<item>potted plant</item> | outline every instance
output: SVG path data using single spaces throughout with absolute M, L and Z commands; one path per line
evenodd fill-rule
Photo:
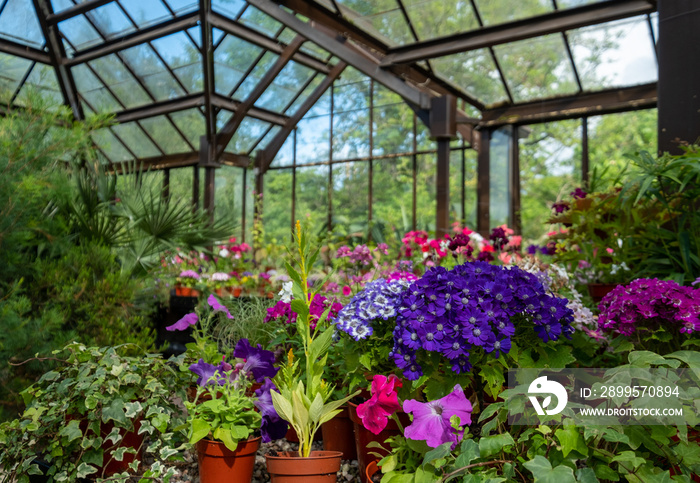
M 182 270 L 176 280 L 176 296 L 199 296 L 199 291 L 195 288 L 198 284 L 200 280 L 200 274 L 193 270 Z
M 197 447 L 200 481 L 207 482 L 231 481 L 245 483 L 251 480 L 261 436 L 255 435 L 260 432 L 262 418 L 261 413 L 255 410 L 256 399 L 250 390 L 252 382 L 262 383 L 266 378 L 273 377 L 277 371 L 274 367 L 274 354 L 261 348 L 251 347 L 247 339 L 240 339 L 236 346 L 233 355 L 241 360 L 234 366 L 223 361 L 215 367 L 201 359 L 188 368 L 198 376 L 198 387 L 193 401 L 184 402 L 188 411 L 187 430 L 189 444 Z
M 297 315 L 295 323 L 303 355 L 303 370 L 290 349 L 286 363 L 274 379 L 279 392 L 271 391 L 272 401 L 277 414 L 294 428 L 299 438 L 299 453 L 288 452 L 267 456 L 267 467 L 273 483 L 283 475 L 300 475 L 304 481 L 335 481 L 334 475 L 339 470 L 342 452 L 312 451 L 311 446 L 314 435 L 322 425 L 340 412 L 339 407 L 349 400 L 351 396 L 336 401 L 328 402 L 334 389 L 324 381 L 323 374 L 333 334 L 333 329 L 328 327 L 327 318 L 330 307 L 315 321 L 309 309 L 326 281 L 315 284 L 317 290 L 310 290 L 308 280 L 310 271 L 318 255 L 318 250 L 312 252 L 306 236 L 298 221 L 294 235 L 296 256 L 292 260 L 296 267 L 286 262 L 287 272 L 293 282 L 291 308 Z M 289 469 L 290 465 L 298 468 Z
M 208 288 L 219 296 L 224 296 L 224 291 L 229 285 L 230 276 L 228 273 L 220 272 L 214 272 L 208 277 L 207 284 Z
M 146 452 L 162 461 L 177 453 L 177 433 L 172 429 L 182 424 L 182 411 L 173 401 L 173 388 L 179 387 L 179 375 L 159 355 L 147 354 L 136 356 L 120 355 L 134 345 L 102 348 L 90 347 L 74 342 L 52 356 L 59 362 L 58 367 L 44 374 L 38 382 L 23 391 L 27 407 L 21 417 L 0 426 L 0 467 L 7 477 L 28 482 L 28 475 L 44 473 L 49 483 L 56 481 L 74 481 L 87 477 L 100 479 L 125 480 L 137 474 L 144 478 L 169 477 L 175 472 L 156 462 L 148 468 L 140 467 Z M 150 442 L 145 444 L 146 434 Z

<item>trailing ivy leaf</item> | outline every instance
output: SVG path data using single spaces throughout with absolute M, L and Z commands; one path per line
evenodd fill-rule
M 425 468 L 425 465 L 441 458 L 443 458 L 451 453 L 451 449 L 452 443 L 448 442 L 442 444 L 426 453 L 423 459 L 421 466 Z
M 127 448 L 125 447 L 118 447 L 112 454 L 112 456 L 115 460 L 120 462 L 123 461 L 124 455 L 126 454 Z M 99 461 L 94 464 L 100 465 L 102 460 L 100 459 Z
M 700 352 L 694 351 L 678 351 L 664 356 L 667 358 L 677 359 L 687 364 L 691 368 L 696 369 L 700 369 Z
M 506 446 L 514 445 L 515 442 L 509 433 L 503 433 L 498 435 L 482 437 L 479 441 L 480 456 L 485 458 L 495 454 L 505 449 Z
M 472 463 L 471 462 L 480 457 L 480 452 L 479 445 L 475 441 L 471 439 L 467 439 L 462 441 L 460 454 L 457 458 L 455 462 L 455 467 L 459 468 L 464 467 Z
M 142 411 L 143 408 L 140 402 L 136 401 L 134 402 L 128 402 L 124 405 L 126 410 L 125 414 L 127 418 L 134 418 L 138 413 Z
M 571 451 L 576 451 L 586 456 L 588 455 L 588 449 L 578 428 L 574 426 L 569 426 L 564 429 L 559 429 L 555 431 L 555 436 L 560 442 L 563 455 L 566 458 Z
M 682 463 L 687 466 L 700 465 L 700 445 L 696 444 L 688 444 L 682 442 L 673 448 L 680 459 Z
M 573 470 L 569 466 L 562 465 L 552 468 L 551 464 L 545 457 L 538 455 L 532 460 L 524 463 L 524 466 L 533 474 L 535 483 L 575 483 L 576 481 Z
M 631 472 L 632 471 L 646 462 L 644 458 L 637 456 L 634 451 L 624 451 L 612 459 L 613 463 L 615 461 L 620 462 L 623 467 Z
M 505 381 L 503 366 L 494 362 L 494 363 L 483 366 L 479 374 L 487 382 L 486 391 L 491 397 L 497 397 Z
M 634 367 L 650 367 L 653 365 L 666 365 L 670 367 L 677 367 L 681 364 L 676 360 L 668 360 L 660 355 L 650 351 L 632 351 L 628 357 L 629 363 Z
M 89 465 L 85 463 L 82 463 L 78 466 L 77 471 L 77 477 L 80 478 L 84 478 L 89 475 L 98 471 L 94 466 Z
M 599 483 L 599 479 L 596 477 L 595 472 L 592 468 L 581 468 L 576 471 L 576 478 L 579 483 Z
M 127 420 L 124 410 L 124 401 L 120 398 L 116 398 L 109 406 L 102 408 L 102 422 L 106 423 L 112 420 L 116 421 L 117 423 L 126 424 Z
M 80 429 L 78 420 L 72 420 L 59 431 L 59 436 L 63 436 L 67 438 L 69 443 L 70 442 L 78 438 L 82 437 L 82 432 Z

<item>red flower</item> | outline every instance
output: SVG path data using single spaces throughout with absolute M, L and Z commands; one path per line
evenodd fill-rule
M 375 375 L 372 382 L 371 389 L 372 396 L 369 400 L 357 406 L 357 415 L 362 421 L 364 427 L 376 435 L 380 433 L 387 425 L 388 417 L 401 408 L 401 406 L 398 401 L 398 396 L 393 387 L 401 387 L 401 382 L 394 374 L 388 377 L 381 375 Z

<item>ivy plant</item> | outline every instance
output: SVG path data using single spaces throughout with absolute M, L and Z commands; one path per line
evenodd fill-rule
M 174 472 L 173 468 L 167 469 L 161 463 L 179 453 L 179 433 L 175 429 L 184 423 L 182 411 L 174 402 L 173 388 L 179 387 L 179 373 L 158 355 L 146 354 L 140 357 L 119 355 L 126 346 L 97 348 L 74 342 L 55 352 L 52 358 L 60 361 L 59 367 L 44 374 L 39 381 L 22 392 L 27 407 L 20 418 L 0 424 L 0 468 L 18 483 L 30 482 L 29 475 L 46 474 L 48 482 L 73 481 L 88 477 L 99 481 L 109 477 L 111 481 L 124 481 L 138 474 L 143 482 L 159 477 L 167 482 Z M 106 468 L 113 461 L 130 461 L 123 472 L 108 475 Z M 142 437 L 136 448 L 121 443 L 130 432 Z M 157 462 L 148 467 L 142 466 L 144 454 L 151 454 Z

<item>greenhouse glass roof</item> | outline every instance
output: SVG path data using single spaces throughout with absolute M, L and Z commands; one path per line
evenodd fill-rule
M 656 2 L 649 0 L 521 0 L 177 0 L 0 0 L 0 104 L 21 106 L 29 89 L 41 90 L 50 100 L 70 106 L 78 120 L 90 114 L 113 114 L 118 124 L 95 133 L 94 140 L 106 160 L 116 163 L 140 158 L 153 167 L 193 165 L 201 159 L 200 152 L 209 149 L 212 162 L 246 167 L 257 153 L 266 169 L 296 125 L 348 65 L 400 95 L 417 112 L 430 110 L 430 98 L 450 95 L 458 98 L 458 122 L 471 127 L 566 117 L 566 112 L 615 111 L 656 105 Z

